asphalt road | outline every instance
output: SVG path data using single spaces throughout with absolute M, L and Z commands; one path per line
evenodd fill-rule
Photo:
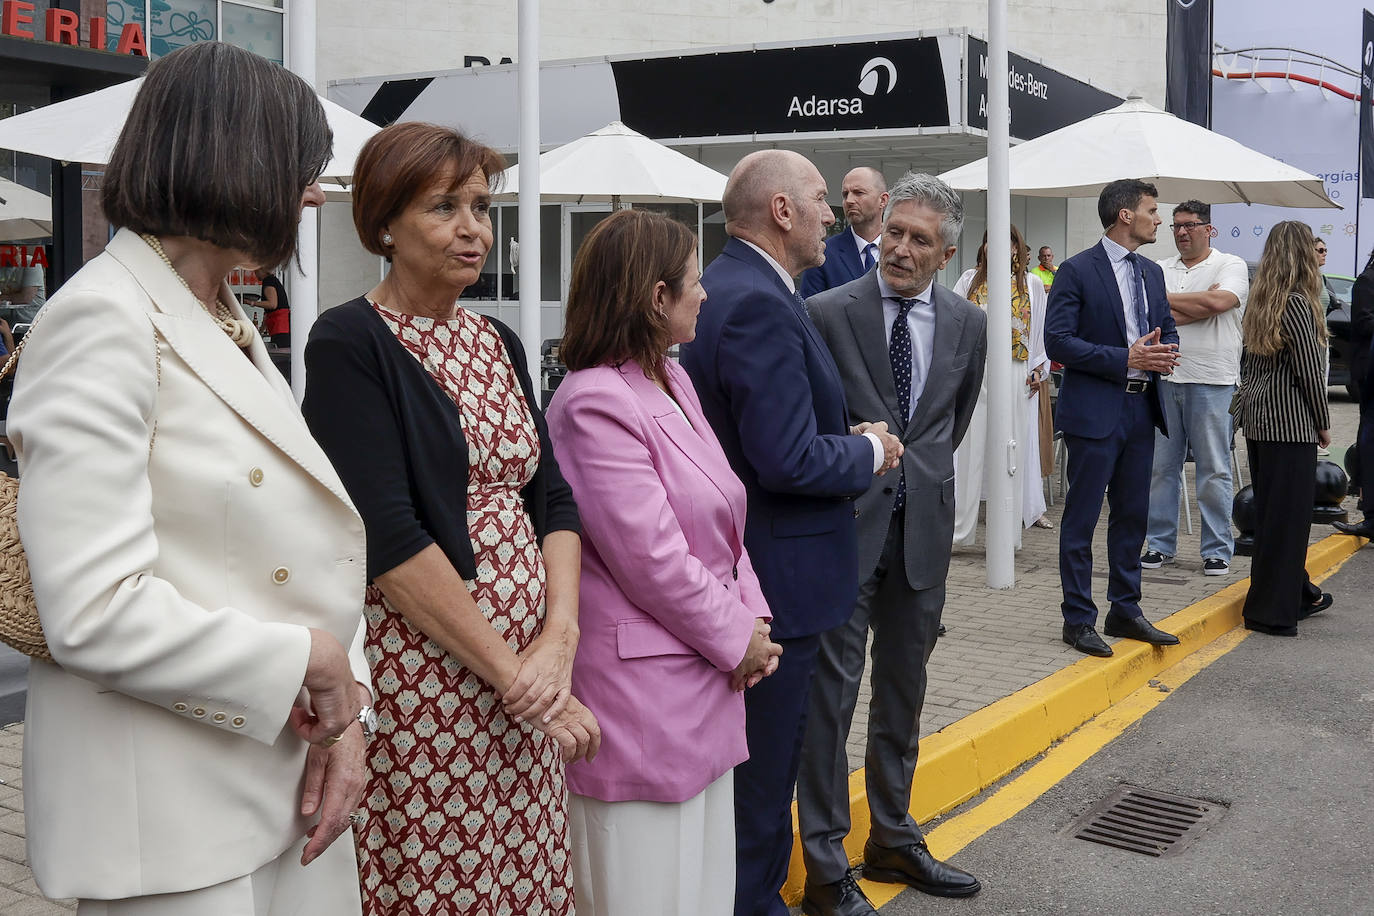
M 884 916 L 1023 914 L 1142 914 L 1237 914 L 1349 916 L 1374 913 L 1374 631 L 1374 547 L 1366 547 L 1323 586 L 1336 597 L 1334 608 L 1303 623 L 1296 639 L 1253 634 L 1201 672 L 1030 807 L 971 843 L 952 860 L 980 877 L 985 890 L 970 900 L 940 900 L 908 890 L 881 909 Z M 1077 818 L 1123 783 L 1220 803 L 1228 809 L 1222 819 L 1176 857 L 1157 859 L 1072 838 L 1065 833 Z

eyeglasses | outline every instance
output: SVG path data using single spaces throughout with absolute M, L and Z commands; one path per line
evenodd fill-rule
M 1210 225 L 1209 223 L 1201 222 L 1188 222 L 1186 223 L 1174 223 L 1170 225 L 1170 231 L 1175 232 L 1182 230 L 1190 232 L 1203 227 Z
M 1319 247 L 1315 249 L 1318 254 L 1327 254 L 1328 249 L 1324 247 Z

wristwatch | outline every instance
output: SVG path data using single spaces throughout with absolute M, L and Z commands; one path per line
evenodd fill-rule
M 360 725 L 365 740 L 370 741 L 375 735 L 378 729 L 379 721 L 376 711 L 372 706 L 364 706 L 360 710 L 356 718 Z

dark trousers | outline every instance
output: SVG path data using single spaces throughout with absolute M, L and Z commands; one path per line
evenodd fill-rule
M 785 879 L 792 849 L 792 824 L 791 809 L 810 690 L 820 636 L 814 635 L 792 639 L 776 639 L 784 649 L 776 672 L 745 692 L 746 730 L 749 759 L 734 769 L 737 858 L 735 916 L 787 916 L 788 911 L 779 894 Z
M 1149 402 L 1153 392 L 1127 394 L 1115 428 L 1106 438 L 1090 439 L 1066 435 L 1068 484 L 1060 530 L 1059 563 L 1063 596 L 1061 607 L 1066 625 L 1096 624 L 1097 608 L 1092 597 L 1093 538 L 1105 493 L 1109 511 L 1107 540 L 1109 576 L 1107 595 L 1111 612 L 1126 617 L 1140 617 L 1139 601 L 1141 596 L 1139 556 L 1146 536 L 1150 486 L 1155 439 Z
M 933 648 L 945 598 L 945 584 L 916 591 L 909 586 L 904 567 L 903 513 L 895 514 L 875 573 L 861 587 L 853 617 L 845 624 L 822 634 L 813 683 L 797 793 L 799 826 L 808 883 L 821 885 L 841 880 L 849 866 L 843 843 L 850 830 L 847 740 L 865 669 L 865 647 L 869 628 L 873 630 L 871 683 L 865 763 L 865 779 L 871 818 L 870 839 L 879 846 L 898 847 L 921 841 L 922 833 L 909 812 L 913 775 L 918 756 L 919 724 L 927 682 L 926 665 Z
M 1366 372 L 1360 380 L 1359 421 L 1357 439 L 1356 458 L 1352 484 L 1360 488 L 1362 505 L 1367 516 L 1374 517 L 1374 487 L 1374 386 L 1369 385 L 1374 379 L 1374 374 Z M 1374 362 L 1371 358 L 1365 363 Z
M 1248 459 L 1252 477 L 1256 523 L 1250 585 L 1242 613 L 1247 620 L 1272 626 L 1291 626 L 1296 624 L 1296 615 L 1303 603 L 1314 602 L 1322 593 L 1310 582 L 1305 567 L 1315 492 L 1316 447 L 1314 443 L 1297 443 L 1247 440 Z

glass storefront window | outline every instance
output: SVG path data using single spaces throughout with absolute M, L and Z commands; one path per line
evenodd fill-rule
M 258 54 L 279 64 L 284 64 L 285 49 L 283 0 L 263 0 L 239 3 L 231 0 L 105 0 L 105 15 L 107 19 L 107 49 L 116 50 L 123 25 L 132 22 L 143 25 L 150 56 L 155 59 L 192 43 L 220 39 Z M 43 6 L 51 0 L 41 0 Z
M 214 40 L 218 37 L 215 18 L 216 13 L 214 0 L 151 0 L 151 25 L 147 35 L 149 53 L 154 58 L 163 56 L 182 47 L 198 42 Z
M 260 55 L 279 64 L 284 64 L 284 42 L 283 15 L 279 11 L 229 2 L 222 2 L 221 9 L 223 40 Z
M 124 25 L 128 23 L 137 23 L 142 26 L 146 38 L 147 32 L 147 4 L 141 0 L 107 0 L 105 14 L 107 20 L 106 29 L 106 49 L 113 52 L 117 50 L 119 38 Z M 157 56 L 158 52 L 154 50 L 150 42 L 149 49 L 151 55 Z

